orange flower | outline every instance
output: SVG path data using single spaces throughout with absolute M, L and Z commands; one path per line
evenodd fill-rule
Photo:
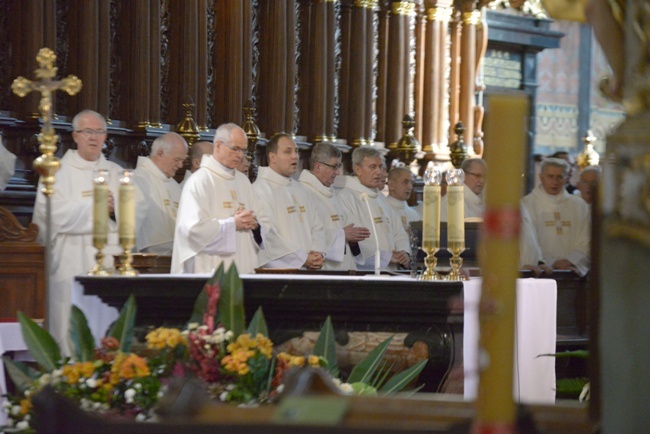
M 138 377 L 142 377 L 150 375 L 150 371 L 145 359 L 141 357 L 134 354 L 130 354 L 122 361 L 119 372 L 121 377 L 125 379 L 130 379 Z

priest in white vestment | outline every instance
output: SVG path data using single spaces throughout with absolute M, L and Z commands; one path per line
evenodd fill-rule
M 370 236 L 370 232 L 367 228 L 355 226 L 351 223 L 347 223 L 337 196 L 332 186 L 340 171 L 341 165 L 341 151 L 330 143 L 324 142 L 316 145 L 312 148 L 310 163 L 311 170 L 302 170 L 299 181 L 310 193 L 317 210 L 317 214 L 322 221 L 327 238 L 327 249 L 325 253 L 325 263 L 322 269 L 329 270 L 357 270 L 354 258 L 348 243 L 357 243 Z
M 184 177 L 180 184 L 182 190 L 186 182 L 190 177 L 193 173 L 197 171 L 201 165 L 203 155 L 213 155 L 213 143 L 208 141 L 199 141 L 194 143 L 190 146 L 189 155 L 189 170 L 186 170 Z
M 199 169 L 188 180 L 182 192 L 177 219 L 171 269 L 171 273 L 211 273 L 223 262 L 227 270 L 233 261 L 240 273 L 253 273 L 257 263 L 258 243 L 255 239 L 255 231 L 259 226 L 254 213 L 255 200 L 251 184 L 247 177 L 235 169 L 242 159 L 246 158 L 247 138 L 243 130 L 235 124 L 229 123 L 217 128 L 214 140 L 214 150 L 212 155 L 204 155 Z M 257 239 L 261 241 L 258 232 Z
M 109 188 L 109 229 L 107 246 L 102 250 L 105 256 L 103 265 L 107 268 L 113 267 L 113 254 L 119 254 L 121 250 L 118 245 L 117 226 L 115 220 L 117 196 L 121 166 L 105 159 L 102 148 L 107 136 L 105 119 L 99 114 L 90 110 L 85 110 L 76 115 L 72 122 L 73 130 L 72 137 L 77 146 L 77 150 L 68 149 L 61 160 L 61 168 L 56 174 L 54 193 L 51 197 L 52 222 L 50 238 L 51 242 L 51 274 L 49 278 L 49 330 L 66 354 L 68 351 L 67 344 L 70 313 L 72 302 L 73 276 L 86 273 L 95 265 L 96 250 L 93 246 L 93 171 L 98 168 L 110 171 Z M 44 244 L 46 233 L 46 199 L 42 191 L 43 183 L 39 182 L 34 209 L 33 222 L 39 226 L 39 242 Z
M 298 154 L 297 145 L 289 134 L 277 134 L 266 144 L 266 151 L 269 167 L 259 167 L 258 176 L 253 186 L 258 207 L 257 216 L 262 226 L 262 236 L 264 240 L 264 249 L 259 252 L 258 261 L 260 267 L 269 268 L 295 268 L 322 269 L 328 245 L 322 222 L 307 190 L 297 181 L 291 178 L 297 172 Z
M 388 173 L 388 184 L 389 194 L 386 198 L 387 202 L 391 207 L 407 233 L 411 233 L 410 223 L 414 221 L 421 221 L 422 219 L 416 210 L 408 205 L 407 201 L 411 196 L 413 189 L 413 174 L 408 168 L 402 167 L 395 167 Z
M 0 191 L 4 190 L 15 171 L 15 163 L 17 156 L 7 150 L 4 146 L 2 142 L 2 136 L 0 136 Z
M 554 269 L 572 270 L 582 276 L 586 274 L 590 265 L 589 251 L 590 245 L 590 214 L 587 204 L 580 198 L 567 192 L 564 188 L 569 171 L 568 165 L 564 160 L 553 158 L 547 158 L 542 162 L 540 178 L 541 184 L 521 200 L 525 208 L 535 232 L 536 238 L 542 253 L 542 263 Z
M 361 270 L 374 270 L 376 253 L 379 249 L 380 269 L 396 269 L 398 264 L 408 269 L 410 261 L 409 251 L 410 247 L 409 238 L 400 221 L 393 217 L 393 213 L 386 200 L 378 198 L 381 193 L 378 189 L 383 177 L 383 157 L 378 149 L 370 146 L 361 146 L 354 150 L 352 156 L 353 169 L 356 176 L 347 177 L 344 188 L 338 193 L 347 221 L 353 223 L 357 226 L 366 227 L 371 231 L 370 237 L 358 243 L 360 254 L 356 256 L 357 268 Z
M 177 133 L 169 132 L 155 139 L 152 145 L 150 157 L 139 157 L 133 178 L 136 189 L 136 250 L 140 252 L 171 256 L 172 252 L 176 218 L 181 194 L 181 188 L 177 181 L 173 178 L 177 170 L 182 167 L 188 151 L 188 147 L 184 138 Z

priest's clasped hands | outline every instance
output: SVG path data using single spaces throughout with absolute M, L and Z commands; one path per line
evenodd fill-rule
M 257 228 L 259 224 L 252 210 L 238 209 L 233 216 L 235 220 L 236 230 L 253 230 Z

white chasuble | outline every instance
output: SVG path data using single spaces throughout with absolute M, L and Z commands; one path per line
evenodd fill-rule
M 407 233 L 410 233 L 410 223 L 414 221 L 422 221 L 422 219 L 414 208 L 410 207 L 406 201 L 400 200 L 395 198 L 391 196 L 387 196 L 386 199 L 387 202 L 391 207 L 396 217 L 397 217 Z
M 255 210 L 255 200 L 251 184 L 246 176 L 236 170 L 227 168 L 219 163 L 210 155 L 204 155 L 199 169 L 186 181 L 182 194 L 176 224 L 171 273 L 212 273 L 222 261 L 227 269 L 234 261 L 240 273 L 253 273 L 257 263 L 258 246 L 250 229 L 237 231 L 233 215 L 238 209 Z
M 326 253 L 327 249 L 327 242 L 322 222 L 317 215 L 317 211 L 312 202 L 307 191 L 299 182 L 289 177 L 284 177 L 268 167 L 260 167 L 253 189 L 259 209 L 258 214 L 258 219 L 262 225 L 262 237 L 264 241 L 264 249 L 260 251 L 258 258 L 259 266 L 269 268 L 301 268 L 304 264 L 310 251 Z
M 175 224 L 181 192 L 179 184 L 172 178 L 167 177 L 148 157 L 138 157 L 137 165 L 135 170 L 133 179 L 136 190 L 136 251 L 170 256 L 172 252 Z
M 535 235 L 543 256 L 543 261 L 550 267 L 557 259 L 566 259 L 576 266 L 580 275 L 586 274 L 590 265 L 589 253 L 590 243 L 590 216 L 588 207 L 582 199 L 570 194 L 564 190 L 558 195 L 550 195 L 546 193 L 541 185 L 522 199 L 522 205 L 526 208 L 527 216 L 535 230 Z
M 324 269 L 327 270 L 356 270 L 356 265 L 352 255 L 350 249 L 346 244 L 343 227 L 347 225 L 340 204 L 333 188 L 326 186 L 308 170 L 302 170 L 299 181 L 310 193 L 317 211 L 317 216 L 321 219 L 327 238 L 327 246 Z
M 484 199 L 485 195 L 485 190 L 479 195 L 475 194 L 468 186 L 464 184 L 464 219 L 473 218 L 483 218 L 485 207 L 485 203 Z
M 410 253 L 409 238 L 400 221 L 393 217 L 393 213 L 386 200 L 379 197 L 381 193 L 374 189 L 368 188 L 361 184 L 356 176 L 348 176 L 345 183 L 345 187 L 337 194 L 346 217 L 346 221 L 355 225 L 368 228 L 371 233 L 370 237 L 360 242 L 361 258 L 356 258 L 358 270 L 374 270 L 376 245 L 378 241 L 381 259 L 380 264 L 382 269 L 396 269 L 395 265 L 390 263 L 393 251 L 403 250 Z M 372 216 L 370 215 L 365 201 L 361 198 L 366 194 Z
M 118 165 L 105 159 L 102 154 L 98 160 L 91 162 L 79 156 L 76 150 L 68 150 L 61 160 L 61 168 L 56 174 L 56 181 L 54 185 L 54 193 L 51 197 L 52 223 L 51 242 L 52 255 L 50 283 L 50 293 L 49 320 L 50 332 L 64 349 L 67 341 L 72 296 L 73 276 L 86 273 L 95 265 L 96 250 L 93 246 L 93 169 L 107 169 L 110 173 L 109 188 L 113 195 L 117 216 L 119 174 L 122 168 Z M 46 208 L 45 197 L 42 192 L 43 184 L 39 182 L 32 221 L 39 226 L 39 243 L 45 243 L 46 223 Z M 121 252 L 117 236 L 117 224 L 109 218 L 108 245 L 103 248 L 105 268 L 111 268 L 113 264 L 113 255 Z

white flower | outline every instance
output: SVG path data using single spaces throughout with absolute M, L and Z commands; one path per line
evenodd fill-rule
M 220 394 L 219 399 L 222 401 L 226 401 L 229 395 L 229 393 L 225 391 Z
M 9 409 L 10 407 L 11 409 L 12 404 L 8 400 L 4 400 L 2 404 L 3 408 Z
M 52 377 L 61 377 L 62 375 L 62 369 L 56 369 L 51 372 Z
M 348 394 L 352 394 L 354 390 L 353 389 L 352 385 L 348 383 L 343 383 L 339 385 L 340 390 Z
M 26 421 L 27 421 L 31 420 L 31 416 L 32 415 L 29 414 L 25 415 L 23 419 Z
M 147 418 L 145 414 L 143 413 L 138 413 L 135 419 L 138 422 L 142 422 L 146 420 Z
M 42 386 L 44 386 L 50 383 L 51 381 L 51 375 L 47 373 L 45 374 L 43 374 L 39 379 L 39 384 Z
M 140 390 L 142 387 L 143 386 L 139 383 L 136 383 L 134 386 L 135 389 Z
M 233 338 L 234 334 L 232 331 L 227 331 L 225 334 L 225 336 L 227 340 L 231 340 Z
M 29 428 L 29 423 L 26 421 L 21 421 L 16 424 L 16 428 L 20 430 L 25 430 Z
M 93 388 L 97 387 L 97 380 L 92 378 L 91 378 L 86 380 L 86 384 L 89 388 Z
M 134 389 L 130 388 L 125 391 L 124 395 L 127 403 L 133 403 L 133 399 L 136 394 L 136 392 Z
M 19 415 L 21 411 L 21 407 L 18 405 L 14 405 L 11 410 L 11 414 L 14 415 Z
M 226 390 L 231 391 L 235 389 L 236 387 L 236 385 L 234 384 L 229 384 L 226 386 Z
M 277 388 L 277 390 L 276 388 L 277 393 L 282 393 L 284 388 L 284 384 L 280 384 Z
M 198 328 L 199 328 L 199 323 L 195 322 L 191 322 L 193 323 L 189 323 L 187 329 L 190 330 L 194 330 Z

